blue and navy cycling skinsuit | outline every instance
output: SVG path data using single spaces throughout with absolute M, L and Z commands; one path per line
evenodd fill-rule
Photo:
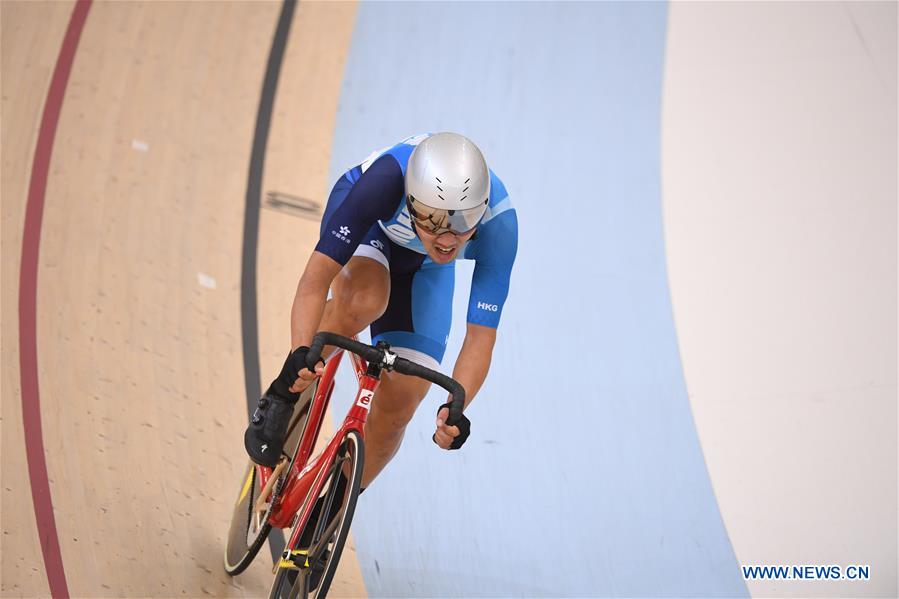
M 319 241 L 315 249 L 344 265 L 354 256 L 370 258 L 382 264 L 390 273 L 390 296 L 386 312 L 371 324 L 370 330 L 373 344 L 382 338 L 402 357 L 436 368 L 443 359 L 451 325 L 455 263 L 436 264 L 429 257 L 413 229 L 405 201 L 404 175 L 410 156 L 416 145 L 430 135 L 412 136 L 391 147 L 374 152 L 362 163 L 346 172 L 333 187 L 323 216 Z M 508 292 L 511 272 L 517 249 L 517 217 L 502 181 L 490 170 L 491 188 L 487 211 L 476 232 L 459 250 L 457 258 L 475 260 L 467 317 L 469 323 L 497 328 Z

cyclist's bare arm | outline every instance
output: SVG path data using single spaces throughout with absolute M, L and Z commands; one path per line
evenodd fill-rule
M 491 327 L 468 323 L 464 342 L 453 371 L 453 379 L 459 382 L 466 391 L 465 405 L 467 407 L 476 395 L 486 378 L 492 358 L 492 354 L 496 339 L 496 329 Z M 444 424 L 450 410 L 444 408 L 438 412 L 437 427 L 434 437 L 440 447 L 447 449 L 459 432 L 458 427 Z
M 314 251 L 310 257 L 303 274 L 299 280 L 291 311 L 291 341 L 292 349 L 310 344 L 321 322 L 327 300 L 327 295 L 331 283 L 342 267 L 339 263 L 322 253 Z
M 314 250 L 299 281 L 291 311 L 291 345 L 292 351 L 301 346 L 308 346 L 320 325 L 327 300 L 327 294 L 331 283 L 341 268 L 340 264 L 320 252 Z M 323 365 L 319 363 L 314 374 L 307 369 L 300 371 L 297 379 L 289 390 L 294 393 L 302 392 L 323 371 Z
M 466 407 L 473 400 L 486 378 L 491 362 L 493 349 L 496 341 L 497 329 L 490 327 L 476 324 L 468 323 L 465 338 L 453 371 L 453 378 L 461 384 L 466 391 Z

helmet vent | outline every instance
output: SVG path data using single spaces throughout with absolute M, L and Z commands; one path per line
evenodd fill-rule
M 439 185 L 437 187 L 439 191 L 442 191 L 440 192 L 444 191 Z
M 460 202 L 466 199 L 467 198 L 467 194 L 466 196 L 464 196 L 459 200 Z
M 469 178 L 462 184 L 466 184 L 469 183 L 471 179 Z
M 442 182 L 439 178 L 435 176 L 435 180 L 436 179 L 438 183 L 442 183 Z
M 462 191 L 463 193 L 467 191 L 469 188 L 470 187 L 465 187 Z
M 446 201 L 445 198 L 443 198 L 439 193 L 438 196 L 441 200 Z

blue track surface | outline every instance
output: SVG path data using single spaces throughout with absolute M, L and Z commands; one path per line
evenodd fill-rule
M 443 398 L 433 392 L 410 426 L 400 453 L 360 501 L 354 531 L 366 585 L 371 596 L 747 596 L 709 481 L 685 392 L 667 287 L 660 206 L 660 106 L 667 5 L 660 3 L 361 3 L 339 107 L 330 179 L 372 151 L 420 131 L 455 130 L 475 139 L 509 190 L 520 220 L 520 249 L 490 377 L 468 413 L 473 421 L 472 438 L 461 452 L 441 452 L 431 443 L 434 409 Z M 463 335 L 471 265 L 459 264 L 453 332 L 443 370 L 450 372 Z

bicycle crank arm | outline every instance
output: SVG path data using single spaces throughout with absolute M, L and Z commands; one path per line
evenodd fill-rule
M 288 459 L 282 457 L 269 477 L 254 506 L 254 511 L 259 512 L 263 512 L 268 509 L 268 505 L 267 501 L 270 495 L 275 483 L 278 479 L 281 473 L 288 464 Z

